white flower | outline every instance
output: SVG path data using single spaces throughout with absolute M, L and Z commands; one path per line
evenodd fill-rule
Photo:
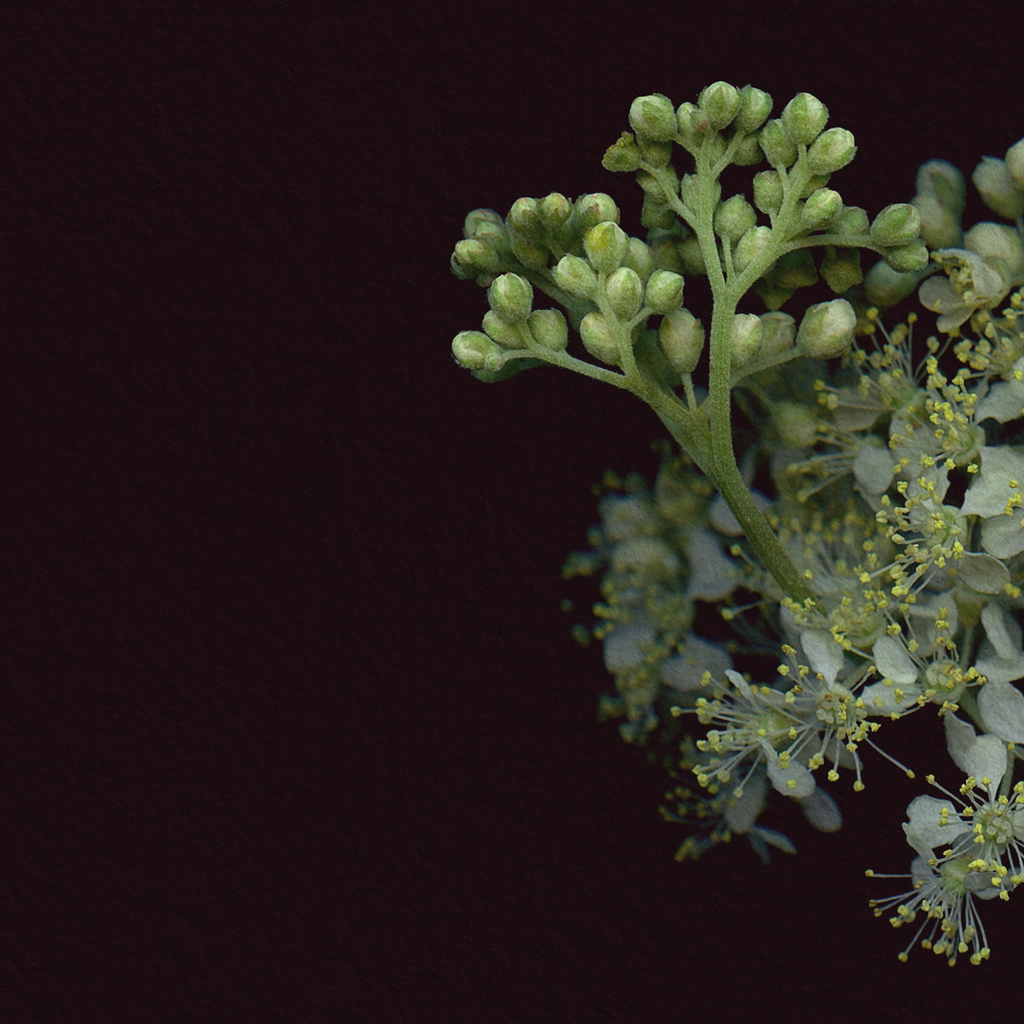
M 1024 652 L 1022 648 L 1022 627 L 999 605 L 989 604 L 982 609 L 981 620 L 985 628 L 986 640 L 981 646 L 975 664 L 976 671 L 985 676 L 989 683 L 1008 683 L 1024 677 Z
M 728 596 L 736 586 L 739 576 L 735 564 L 722 550 L 720 538 L 709 529 L 697 528 L 691 532 L 687 545 L 687 553 L 690 569 L 690 574 L 687 584 L 686 596 L 691 600 L 701 600 L 709 602 L 717 602 Z
M 921 794 L 912 801 L 907 810 L 909 821 L 902 825 L 908 842 L 920 856 L 930 860 L 934 857 L 934 850 L 939 847 L 952 849 L 953 840 L 970 832 L 970 826 L 961 819 L 955 806 L 949 801 Z
M 683 692 L 698 691 L 707 678 L 720 679 L 733 666 L 732 659 L 725 647 L 688 633 L 680 644 L 681 653 L 669 657 L 662 663 L 659 672 L 661 682 L 671 689 Z
M 974 897 L 988 900 L 999 894 L 994 890 L 973 891 L 967 856 L 932 867 L 926 858 L 918 856 L 911 864 L 912 889 L 882 901 L 869 900 L 876 917 L 894 907 L 895 915 L 889 920 L 892 926 L 898 928 L 915 920 L 919 911 L 924 912 L 925 919 L 898 958 L 905 963 L 912 947 L 926 929 L 929 919 L 933 922 L 930 932 L 922 941 L 922 946 L 948 958 L 951 967 L 960 955 L 971 952 L 970 962 L 976 965 L 991 956 L 985 932 L 973 902 Z M 870 877 L 909 877 L 905 875 L 877 875 L 869 870 Z
M 985 725 L 1001 741 L 1011 743 L 1024 743 L 1024 695 L 1008 682 L 990 680 L 980 690 L 978 696 L 978 706 Z
M 936 329 L 947 334 L 960 327 L 976 310 L 995 308 L 1010 291 L 1010 283 L 995 264 L 968 249 L 937 249 L 931 256 L 947 271 L 948 278 L 931 277 L 924 281 L 919 290 L 920 301 L 927 309 L 940 314 Z

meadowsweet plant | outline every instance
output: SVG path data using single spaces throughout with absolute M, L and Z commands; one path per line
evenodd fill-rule
M 505 217 L 485 208 L 470 212 L 452 258 L 453 272 L 488 289 L 481 330 L 462 331 L 452 341 L 454 360 L 484 381 L 500 381 L 524 369 L 550 364 L 631 392 L 652 407 L 673 440 L 654 482 L 607 475 L 588 549 L 569 556 L 564 575 L 600 576 L 600 598 L 585 636 L 598 639 L 615 688 L 600 700 L 601 715 L 618 718 L 625 741 L 672 750 L 663 816 L 689 827 L 676 859 L 697 858 L 717 843 L 744 834 L 765 862 L 771 847 L 794 853 L 791 839 L 760 822 L 772 791 L 798 802 L 811 826 L 830 833 L 840 829 L 839 786 L 861 792 L 879 775 L 915 772 L 886 751 L 886 737 L 914 714 L 944 735 L 951 763 L 928 767 L 927 787 L 906 809 L 909 872 L 901 892 L 872 901 L 874 912 L 914 931 L 901 959 L 918 940 L 953 964 L 961 955 L 976 964 L 990 956 L 981 912 L 1011 899 L 1024 874 L 1024 707 L 1024 592 L 1024 138 L 998 159 L 984 156 L 971 179 L 994 218 L 963 230 L 966 183 L 960 171 L 938 159 L 919 168 L 914 198 L 870 211 L 845 205 L 835 186 L 857 150 L 850 130 L 829 126 L 826 106 L 808 93 L 797 95 L 773 118 L 773 100 L 760 89 L 717 82 L 677 107 L 664 95 L 639 96 L 629 108 L 630 126 L 603 156 L 606 169 L 634 175 L 643 192 L 642 238 L 625 233 L 615 201 L 604 193 L 517 199 Z M 922 308 L 935 316 L 935 335 L 914 339 L 915 312 L 886 331 L 880 314 L 915 293 Z M 794 296 L 821 279 L 835 297 L 797 311 Z M 710 290 L 712 313 L 706 325 L 684 303 L 699 289 Z

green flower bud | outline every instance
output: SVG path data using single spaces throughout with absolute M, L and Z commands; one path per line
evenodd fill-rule
M 705 339 L 705 331 L 700 322 L 686 309 L 677 309 L 664 317 L 659 327 L 658 334 L 661 349 L 672 368 L 679 374 L 692 372 L 698 364 Z
M 683 300 L 684 280 L 681 275 L 660 269 L 653 272 L 646 285 L 644 301 L 652 313 L 667 314 L 681 306 Z
M 808 164 L 815 174 L 831 174 L 846 166 L 853 160 L 856 150 L 853 134 L 845 129 L 836 127 L 823 132 L 813 143 L 808 152 Z
M 801 229 L 808 231 L 818 231 L 833 223 L 842 214 L 843 206 L 841 195 L 832 189 L 820 188 L 808 198 L 801 211 Z
M 620 218 L 620 212 L 611 197 L 603 193 L 590 193 L 578 198 L 575 205 L 578 232 L 582 234 L 599 223 L 606 221 L 612 221 L 618 225 Z
M 687 102 L 680 105 L 676 111 L 678 133 L 683 142 L 691 146 L 699 145 L 710 128 L 707 116 L 693 103 Z
M 652 240 L 648 246 L 652 260 L 651 269 L 661 269 L 682 275 L 684 271 L 684 264 L 679 252 L 680 238 L 674 233 L 654 231 L 648 237 Z M 641 272 L 641 279 L 646 276 Z
M 1024 137 L 1007 150 L 1005 157 L 1005 161 L 1009 175 L 1018 189 L 1024 190 Z
M 735 369 L 740 368 L 753 360 L 761 349 L 764 331 L 764 326 L 758 316 L 753 314 L 736 314 L 733 319 L 731 337 L 731 367 Z
M 582 299 L 593 299 L 597 286 L 597 276 L 588 263 L 582 258 L 570 255 L 562 258 L 551 271 L 557 285 L 572 296 Z
M 628 244 L 620 265 L 629 267 L 637 272 L 641 280 L 646 282 L 654 268 L 654 255 L 650 247 L 640 239 L 632 236 L 628 238 Z
M 807 93 L 799 93 L 782 111 L 781 119 L 790 137 L 795 144 L 809 145 L 821 134 L 828 120 L 828 110 L 817 98 Z
M 635 131 L 656 142 L 664 142 L 671 141 L 677 133 L 677 121 L 671 101 L 661 93 L 635 98 L 630 107 L 629 120 Z
M 901 273 L 921 271 L 929 265 L 929 253 L 923 240 L 918 240 L 898 246 L 882 249 L 880 253 L 885 261 L 895 270 Z
M 816 434 L 817 414 L 815 408 L 789 401 L 780 401 L 774 404 L 772 412 L 772 424 L 783 444 L 789 448 L 800 449 L 813 447 L 817 442 L 818 438 Z
M 602 159 L 602 166 L 607 170 L 615 172 L 631 172 L 640 168 L 642 161 L 642 156 L 637 146 L 635 138 L 631 133 L 623 132 L 615 143 L 607 149 Z
M 713 132 L 705 136 L 703 150 L 708 160 L 712 164 L 723 156 L 727 147 L 726 139 L 719 133 Z
M 686 276 L 707 275 L 707 269 L 698 238 L 694 235 L 683 240 L 678 246 L 678 251 Z
M 527 324 L 535 340 L 544 347 L 554 351 L 562 351 L 567 347 L 568 335 L 568 329 L 564 315 L 557 309 L 535 310 L 528 319 Z
M 959 214 L 943 206 L 935 195 L 926 193 L 917 193 L 910 202 L 918 212 L 921 222 L 920 232 L 922 240 L 932 249 L 960 247 L 963 236 L 961 218 Z
M 670 196 L 664 187 L 653 174 L 645 170 L 637 171 L 636 181 L 645 192 L 656 203 L 663 205 L 668 204 L 670 200 Z
M 504 364 L 502 349 L 483 333 L 475 331 L 462 331 L 454 338 L 452 344 L 452 353 L 456 362 L 464 368 L 472 370 L 490 369 L 495 370 L 501 369 Z
M 963 212 L 966 201 L 966 188 L 963 174 L 949 162 L 941 160 L 932 160 L 921 165 L 916 176 L 916 188 L 918 193 L 934 196 L 944 208 L 955 213 L 958 219 Z
M 731 163 L 736 166 L 752 166 L 761 162 L 764 157 L 756 135 L 749 135 L 741 140 L 734 150 L 731 159 Z
M 594 358 L 608 365 L 616 366 L 620 364 L 619 348 L 615 335 L 605 317 L 599 313 L 588 313 L 583 319 L 580 326 L 580 334 L 585 348 Z
M 1019 189 L 1010 174 L 1005 161 L 985 156 L 972 173 L 972 181 L 986 205 L 998 215 L 1013 221 L 1024 213 L 1024 191 Z
M 908 203 L 890 205 L 881 211 L 870 226 L 871 241 L 877 246 L 899 246 L 917 240 L 920 227 L 920 217 L 916 209 Z
M 806 200 L 818 190 L 825 187 L 828 183 L 830 175 L 812 175 L 806 182 L 798 193 L 798 198 Z
M 488 301 L 492 309 L 502 318 L 513 323 L 525 321 L 532 309 L 533 289 L 527 280 L 516 274 L 506 273 L 496 278 L 488 290 Z
M 719 204 L 714 214 L 714 228 L 716 233 L 728 239 L 729 243 L 734 243 L 756 224 L 756 212 L 743 195 L 735 195 Z
M 546 269 L 550 250 L 541 243 L 529 239 L 513 230 L 510 237 L 511 249 L 516 258 L 524 267 L 534 270 L 541 270 Z
M 647 228 L 670 228 L 676 223 L 676 215 L 671 206 L 655 202 L 651 195 L 645 193 L 641 215 L 641 224 Z
M 465 266 L 460 263 L 455 252 L 453 252 L 450 261 L 450 267 L 454 275 L 460 280 L 476 280 L 487 275 L 481 273 L 471 266 Z
M 733 256 L 733 268 L 738 273 L 742 273 L 766 247 L 770 242 L 772 232 L 769 227 L 763 225 L 750 228 L 738 241 Z
M 759 133 L 759 144 L 769 163 L 776 168 L 788 168 L 796 161 L 798 154 L 797 146 L 789 135 L 782 121 L 778 119 L 774 119 L 767 122 Z
M 820 263 L 820 273 L 835 294 L 841 294 L 864 281 L 860 263 L 860 251 L 857 247 L 841 248 L 827 245 L 825 256 Z
M 884 260 L 880 260 L 868 271 L 864 281 L 864 293 L 868 302 L 883 309 L 887 309 L 906 298 L 914 292 L 920 282 L 920 277 L 917 273 L 897 271 Z
M 846 350 L 852 340 L 857 323 L 857 316 L 851 304 L 844 299 L 835 299 L 829 302 L 816 304 L 808 309 L 801 322 L 795 345 L 802 355 L 812 358 L 834 358 Z
M 637 146 L 643 161 L 647 166 L 660 169 L 667 167 L 670 163 L 672 155 L 672 142 L 656 142 L 640 136 L 637 140 Z
M 761 356 L 768 357 L 779 354 L 792 348 L 795 344 L 796 332 L 795 319 L 788 314 L 776 311 L 764 313 L 760 317 L 764 330 L 761 348 Z
M 754 176 L 753 185 L 754 204 L 762 213 L 769 214 L 775 213 L 781 208 L 784 198 L 784 191 L 782 179 L 777 170 L 764 170 Z
M 573 207 L 570 201 L 562 194 L 553 192 L 539 201 L 538 207 L 541 223 L 547 230 L 552 231 L 560 227 L 568 220 L 572 213 Z
M 619 266 L 628 245 L 628 236 L 614 221 L 605 221 L 588 230 L 582 240 L 591 266 L 600 273 L 610 273 Z
M 641 309 L 644 293 L 644 285 L 635 271 L 626 267 L 621 267 L 609 275 L 605 284 L 606 295 L 613 312 L 619 320 L 628 321 Z
M 865 209 L 860 207 L 844 207 L 840 215 L 830 227 L 830 233 L 848 236 L 859 236 L 868 234 L 870 226 L 869 218 Z
M 772 97 L 768 94 L 747 84 L 740 91 L 740 109 L 735 118 L 734 127 L 736 131 L 747 133 L 755 131 L 762 126 L 770 113 L 773 105 Z
M 482 325 L 485 332 L 492 340 L 505 348 L 512 349 L 526 348 L 526 343 L 519 332 L 519 325 L 508 322 L 493 310 L 489 310 L 484 316 Z
M 542 236 L 544 229 L 539 212 L 539 205 L 536 199 L 530 198 L 520 198 L 515 202 L 506 218 L 506 223 L 516 231 L 528 238 L 538 238 Z
M 711 129 L 717 131 L 729 125 L 739 113 L 741 102 L 740 92 L 735 87 L 723 81 L 719 81 L 706 88 L 702 91 L 698 100 L 699 108 L 706 116 Z
M 492 209 L 480 208 L 470 212 L 465 218 L 463 232 L 466 238 L 476 237 L 480 227 L 485 224 L 504 228 L 504 221 L 498 213 Z
M 781 287 L 795 291 L 800 288 L 814 285 L 817 281 L 817 273 L 813 259 L 806 248 L 785 253 L 777 262 L 771 274 L 774 281 Z
M 472 276 L 482 273 L 492 272 L 498 268 L 498 256 L 491 247 L 481 240 L 476 238 L 466 238 L 456 244 L 453 257 L 460 267 L 468 271 L 472 271 Z

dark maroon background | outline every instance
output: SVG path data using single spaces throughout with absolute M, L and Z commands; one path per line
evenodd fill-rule
M 664 780 L 594 715 L 605 680 L 598 652 L 575 647 L 558 600 L 592 596 L 560 582 L 559 567 L 595 516 L 590 486 L 605 469 L 653 471 L 658 423 L 638 402 L 569 375 L 541 370 L 485 387 L 450 362 L 450 337 L 479 323 L 485 296 L 447 270 L 465 212 L 481 204 L 505 211 L 518 196 L 609 190 L 622 202 L 625 227 L 638 234 L 639 190 L 600 168 L 601 152 L 625 129 L 632 96 L 658 90 L 680 103 L 717 78 L 767 89 L 780 107 L 798 90 L 815 92 L 862 147 L 855 163 L 832 181 L 850 205 L 909 200 L 918 163 L 943 156 L 970 172 L 982 152 L 999 155 L 1024 132 L 1020 53 L 996 4 L 863 4 L 827 14 L 819 4 L 670 5 L 602 11 L 587 5 L 450 6 L 413 13 L 399 4 L 246 6 L 148 3 L 139 7 L 57 4 L 10 13 L 0 69 L 6 92 L 3 286 L 8 470 L 0 788 L 0 1020 L 7 1024 L 126 1021 L 621 1022 L 704 1019 L 911 1020 L 1020 1006 L 1021 899 L 985 908 L 993 960 L 953 970 L 921 949 L 903 966 L 895 955 L 910 936 L 872 918 L 865 901 L 900 884 L 865 880 L 863 869 L 907 870 L 900 812 L 921 788 L 873 757 L 862 796 L 838 787 L 848 826 L 835 837 L 804 831 L 791 805 L 775 804 L 763 821 L 790 831 L 801 852 L 764 868 L 742 841 L 686 866 L 671 860 L 684 832 L 656 816 Z M 924 771 L 949 769 L 934 723 L 921 717 L 879 737 Z

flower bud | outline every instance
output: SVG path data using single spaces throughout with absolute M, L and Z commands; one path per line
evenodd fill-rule
M 1018 189 L 1024 190 L 1024 137 L 1007 150 L 1005 157 L 1005 161 L 1008 173 Z
M 591 266 L 599 273 L 610 273 L 619 266 L 628 245 L 628 236 L 614 221 L 605 221 L 588 230 L 583 239 L 584 248 Z
M 482 325 L 485 332 L 492 340 L 505 348 L 512 349 L 526 348 L 526 344 L 519 332 L 519 325 L 511 323 L 501 317 L 493 310 L 488 310 L 483 319 Z
M 997 267 L 1009 285 L 1017 282 L 1024 271 L 1024 247 L 1019 233 L 1012 227 L 992 222 L 982 222 L 973 226 L 964 236 L 964 248 L 979 255 Z
M 863 278 L 860 262 L 860 251 L 857 247 L 839 248 L 830 245 L 826 247 L 826 253 L 820 264 L 820 274 L 835 294 L 843 294 L 850 288 L 862 282 Z
M 677 108 L 676 113 L 678 134 L 685 143 L 692 146 L 700 143 L 706 133 L 710 131 L 710 125 L 706 114 L 699 109 L 695 104 L 687 102 L 682 104 Z
M 834 358 L 846 350 L 852 339 L 857 323 L 857 316 L 851 304 L 844 299 L 835 299 L 829 302 L 817 304 L 809 308 L 802 319 L 796 340 L 796 346 L 802 355 L 812 358 Z
M 541 270 L 546 269 L 550 251 L 542 242 L 532 240 L 512 230 L 510 234 L 511 249 L 516 258 L 524 267 L 534 270 Z
M 454 338 L 452 344 L 452 353 L 456 362 L 464 368 L 472 370 L 490 369 L 495 370 L 501 369 L 504 364 L 502 349 L 483 333 L 475 331 L 462 331 Z
M 804 184 L 798 194 L 798 199 L 806 200 L 818 190 L 825 187 L 828 183 L 830 175 L 812 175 Z
M 636 272 L 628 267 L 620 267 L 610 275 L 605 283 L 605 291 L 611 309 L 619 320 L 628 321 L 638 312 L 642 304 L 644 292 L 644 286 Z
M 782 443 L 789 448 L 800 449 L 813 447 L 818 441 L 816 430 L 817 416 L 815 408 L 791 401 L 778 401 L 772 409 L 772 423 Z
M 620 218 L 620 212 L 611 197 L 603 193 L 590 193 L 578 198 L 575 205 L 578 232 L 583 233 L 599 223 L 606 221 L 612 221 L 618 225 Z
M 735 195 L 719 204 L 714 214 L 714 228 L 716 233 L 726 238 L 730 243 L 734 243 L 756 224 L 756 211 L 742 195 Z
M 784 198 L 784 192 L 782 180 L 777 170 L 764 170 L 754 176 L 753 185 L 754 204 L 762 213 L 769 214 L 775 213 L 781 208 Z
M 672 368 L 679 374 L 692 372 L 698 364 L 705 339 L 705 332 L 703 326 L 687 309 L 677 309 L 666 315 L 659 326 L 658 335 L 661 349 Z
M 565 291 L 577 298 L 586 299 L 592 299 L 595 293 L 597 285 L 597 277 L 593 270 L 583 258 L 569 255 L 562 258 L 551 271 L 557 285 Z
M 538 202 L 538 209 L 541 223 L 547 230 L 552 231 L 563 225 L 571 215 L 573 207 L 569 200 L 563 195 L 556 192 L 552 192 Z
M 491 247 L 479 239 L 473 238 L 466 238 L 456 244 L 453 257 L 460 267 L 468 271 L 472 271 L 474 276 L 479 273 L 493 272 L 498 266 L 498 256 Z
M 848 236 L 859 236 L 868 234 L 870 227 L 869 219 L 866 210 L 860 207 L 853 207 L 845 206 L 840 215 L 830 226 L 830 233 Z
M 1024 191 L 1018 188 L 1010 174 L 1005 161 L 985 156 L 972 173 L 972 180 L 982 199 L 988 207 L 1000 216 L 1013 221 L 1024 212 Z
M 538 344 L 554 351 L 562 351 L 567 347 L 568 335 L 568 329 L 564 315 L 557 309 L 535 310 L 528 319 L 527 325 Z
M 678 252 L 686 275 L 707 275 L 707 269 L 698 239 L 695 235 L 691 235 L 678 244 Z
M 506 273 L 496 278 L 488 290 L 488 301 L 492 309 L 500 316 L 510 322 L 523 322 L 532 310 L 533 288 L 527 280 L 516 274 Z
M 614 172 L 631 172 L 640 168 L 642 161 L 642 156 L 633 135 L 627 132 L 623 132 L 618 140 L 606 150 L 602 160 L 602 166 L 607 170 Z
M 465 218 L 463 232 L 466 238 L 476 237 L 480 227 L 486 224 L 504 228 L 504 221 L 498 213 L 492 209 L 480 208 L 470 212 Z
M 506 218 L 506 223 L 516 231 L 528 238 L 539 238 L 543 233 L 543 227 L 540 217 L 537 199 L 525 197 L 516 200 Z
M 963 235 L 960 215 L 942 205 L 935 195 L 924 193 L 917 193 L 911 201 L 921 220 L 920 234 L 923 241 L 931 248 L 953 248 L 961 245 Z
M 795 344 L 796 332 L 795 320 L 791 315 L 777 311 L 764 313 L 760 317 L 764 330 L 761 348 L 761 356 L 768 357 L 779 354 L 792 348 Z
M 736 314 L 733 319 L 731 334 L 731 368 L 736 369 L 742 367 L 754 359 L 760 350 L 763 339 L 764 327 L 759 317 L 753 314 Z
M 921 194 L 933 195 L 947 209 L 955 213 L 958 218 L 963 212 L 966 201 L 966 188 L 963 174 L 949 162 L 941 160 L 932 160 L 921 165 L 916 176 L 916 191 Z
M 872 223 L 870 229 L 871 242 L 879 246 L 899 246 L 913 241 L 918 238 L 920 226 L 920 216 L 914 207 L 907 203 L 890 205 L 881 211 Z
M 765 248 L 769 244 L 772 232 L 769 227 L 763 225 L 750 228 L 738 241 L 733 256 L 733 268 L 738 273 L 742 273 Z
M 740 108 L 733 123 L 736 131 L 747 133 L 755 131 L 762 126 L 771 111 L 773 102 L 770 95 L 747 84 L 740 91 Z
M 678 308 L 683 301 L 684 279 L 681 275 L 668 271 L 659 269 L 652 273 L 646 285 L 644 300 L 651 313 L 666 314 Z
M 881 250 L 880 254 L 888 265 L 900 273 L 915 272 L 925 269 L 929 263 L 929 253 L 923 240 L 917 239 L 916 241 Z
M 634 130 L 652 140 L 658 142 L 671 141 L 677 133 L 677 120 L 671 101 L 661 93 L 635 98 L 630 106 L 629 121 Z
M 882 258 L 866 274 L 864 282 L 864 292 L 868 302 L 883 309 L 887 309 L 906 298 L 914 292 L 920 282 L 920 276 L 915 273 L 897 271 Z
M 720 80 L 702 91 L 698 100 L 699 109 L 706 115 L 711 130 L 717 131 L 729 125 L 739 113 L 741 102 L 740 92 L 733 86 Z
M 731 163 L 736 166 L 752 166 L 761 162 L 764 157 L 756 135 L 750 135 L 743 138 L 737 145 L 733 151 L 731 159 Z
M 649 194 L 645 194 L 641 214 L 641 225 L 647 228 L 669 228 L 674 226 L 676 222 L 676 214 L 670 205 L 656 203 Z
M 774 119 L 767 122 L 759 133 L 759 142 L 767 160 L 774 168 L 788 168 L 796 161 L 798 154 L 797 146 L 789 135 L 782 121 L 778 119 Z
M 637 140 L 637 148 L 641 156 L 643 163 L 650 167 L 657 168 L 663 168 L 669 165 L 672 155 L 672 142 L 655 142 L 640 135 Z
M 842 213 L 843 205 L 841 195 L 832 189 L 820 188 L 813 193 L 806 201 L 801 212 L 801 229 L 808 231 L 818 231 L 833 223 Z
M 822 132 L 828 119 L 828 110 L 817 98 L 808 93 L 799 93 L 782 111 L 781 120 L 794 144 L 810 145 Z
M 610 325 L 604 316 L 599 313 L 588 313 L 581 322 L 580 333 L 585 348 L 593 357 L 608 365 L 618 366 L 620 362 L 618 344 Z
M 621 265 L 629 267 L 636 271 L 642 281 L 647 281 L 655 265 L 653 252 L 649 246 L 639 238 L 629 236 L 628 245 L 623 255 Z
M 814 141 L 808 152 L 808 164 L 814 174 L 831 174 L 848 165 L 853 159 L 856 152 L 854 137 L 847 129 L 835 127 L 824 132 Z
M 663 205 L 668 204 L 670 200 L 670 196 L 660 181 L 650 172 L 642 170 L 637 173 L 636 181 L 648 196 L 649 195 L 654 202 Z

